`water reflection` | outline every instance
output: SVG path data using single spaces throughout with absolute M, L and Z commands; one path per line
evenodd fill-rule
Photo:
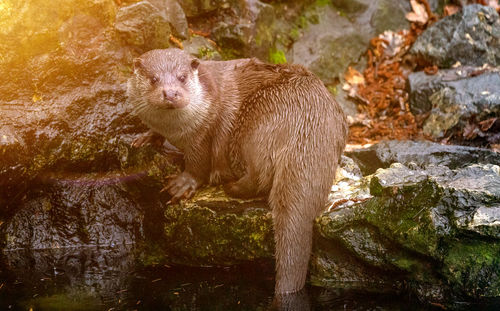
M 85 247 L 81 248 L 67 248 L 32 251 L 5 251 L 0 259 L 0 310 L 93 310 L 285 310 L 420 310 L 431 309 L 440 310 L 439 306 L 423 306 L 405 295 L 372 293 L 345 289 L 329 290 L 310 286 L 297 294 L 278 297 L 273 300 L 274 278 L 273 260 L 256 262 L 230 267 L 195 268 L 190 267 L 161 265 L 145 268 L 140 266 L 137 259 L 138 251 L 131 246 L 123 246 L 112 248 Z M 467 305 L 466 309 L 495 310 L 498 304 L 493 303 L 486 306 L 475 306 Z

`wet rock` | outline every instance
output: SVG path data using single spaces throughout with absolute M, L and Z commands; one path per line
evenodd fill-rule
M 194 198 L 187 202 L 172 206 L 165 210 L 165 236 L 166 254 L 173 262 L 191 265 L 226 265 L 261 258 L 272 257 L 274 249 L 271 214 L 265 201 L 243 201 L 226 197 L 222 191 L 210 188 L 203 191 L 199 191 Z
M 0 61 L 0 154 L 0 216 L 3 221 L 15 214 L 22 205 L 22 198 L 29 194 L 29 185 L 36 184 L 35 179 L 50 172 L 68 174 L 83 174 L 125 170 L 146 171 L 150 174 L 159 176 L 168 171 L 168 165 L 150 148 L 137 149 L 129 147 L 136 134 L 146 131 L 139 119 L 131 116 L 125 104 L 126 81 L 131 72 L 130 64 L 135 52 L 116 36 L 114 26 L 116 7 L 115 1 L 89 1 L 85 2 L 68 0 L 60 4 L 58 14 L 54 16 L 52 7 L 38 1 L 27 2 L 14 8 L 8 22 L 10 26 L 1 28 L 0 50 L 7 51 Z M 33 44 L 42 40 L 44 44 Z
M 208 187 L 197 192 L 194 198 L 176 205 L 169 206 L 164 211 L 165 222 L 163 229 L 163 239 L 158 250 L 152 250 L 150 255 L 145 257 L 141 260 L 146 263 L 157 262 L 171 262 L 198 266 L 211 265 L 227 265 L 262 258 L 272 258 L 274 251 L 274 238 L 272 228 L 272 216 L 265 199 L 241 200 L 229 197 L 219 188 Z M 352 191 L 352 196 L 358 195 L 354 185 L 361 179 L 361 174 L 357 165 L 349 158 L 343 157 L 337 176 L 338 184 L 332 188 L 331 204 L 335 204 L 346 198 L 337 195 L 338 187 Z M 345 190 L 344 195 L 349 191 Z M 362 196 L 366 194 L 358 194 Z
M 120 8 L 116 15 L 115 29 L 127 44 L 137 47 L 139 49 L 139 53 L 143 53 L 149 50 L 161 48 L 167 48 L 169 45 L 169 37 L 171 33 L 170 24 L 166 17 L 166 9 L 163 13 L 156 7 L 148 1 L 142 1 Z
M 271 5 L 258 1 L 244 1 L 234 9 L 238 18 L 226 19 L 218 23 L 212 30 L 212 35 L 217 44 L 222 48 L 226 58 L 249 57 L 257 57 L 264 60 L 268 60 L 269 56 L 269 52 L 274 43 L 274 34 L 275 10 Z
M 451 134 L 452 130 L 456 130 L 462 133 L 470 119 L 474 117 L 474 121 L 478 123 L 491 118 L 500 116 L 500 75 L 497 71 L 492 73 L 486 73 L 478 76 L 449 83 L 437 92 L 433 93 L 429 99 L 433 108 L 423 127 L 424 133 L 436 139 L 442 138 Z
M 465 7 L 456 14 L 444 18 L 435 23 L 420 35 L 411 48 L 410 53 L 418 56 L 429 63 L 437 65 L 442 68 L 449 68 L 457 62 L 459 62 L 463 65 L 478 66 L 485 64 L 496 66 L 500 65 L 500 19 L 498 13 L 492 8 L 479 5 L 470 5 Z
M 339 275 L 341 281 L 366 282 L 367 276 L 358 277 L 361 271 L 372 271 L 370 277 L 379 284 L 395 288 L 400 287 L 402 281 L 412 283 L 413 290 L 421 299 L 435 301 L 446 301 L 448 297 L 459 297 L 466 300 L 500 296 L 499 251 L 499 224 L 498 205 L 500 201 L 500 169 L 498 165 L 486 164 L 472 164 L 456 169 L 430 164 L 424 170 L 415 164 L 405 165 L 396 162 L 387 169 L 380 169 L 373 175 L 364 178 L 364 187 L 374 197 L 353 205 L 341 205 L 317 218 L 317 228 L 321 245 L 328 245 L 346 258 L 352 258 Z M 323 259 L 314 261 L 311 273 L 314 284 L 331 286 L 330 281 L 337 279 L 338 263 Z M 391 275 L 388 283 L 386 275 Z M 318 252 L 324 251 L 323 246 Z
M 27 197 L 17 213 L 4 224 L 2 232 L 6 237 L 5 250 L 23 249 L 52 249 L 81 246 L 94 246 L 111 247 L 136 243 L 143 239 L 143 223 L 144 213 L 141 208 L 125 190 L 120 185 L 121 177 L 102 177 L 89 175 L 75 179 L 62 177 L 60 181 L 52 176 L 47 179 L 48 184 L 40 185 L 39 190 L 33 192 Z
M 460 168 L 473 163 L 485 164 L 492 163 L 490 164 L 500 165 L 500 154 L 488 149 L 451 145 L 443 145 L 427 141 L 402 141 L 394 140 L 392 141 L 384 141 L 366 149 L 359 149 L 348 153 L 348 156 L 354 159 L 359 166 L 364 175 L 372 174 L 379 168 L 386 168 L 396 162 L 405 164 L 412 163 L 424 168 L 430 165 L 442 165 L 454 169 Z

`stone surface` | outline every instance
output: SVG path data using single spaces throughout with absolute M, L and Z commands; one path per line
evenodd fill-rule
M 186 16 L 182 8 L 178 2 L 174 0 L 147 0 L 152 4 L 158 9 L 160 13 L 170 24 L 174 31 L 174 34 L 182 39 L 187 39 L 189 36 L 188 22 L 187 21 Z
M 141 54 L 152 49 L 169 47 L 169 39 L 171 32 L 170 25 L 165 12 L 161 12 L 156 6 L 147 1 L 142 1 L 120 8 L 117 13 L 116 17 L 115 28 L 118 33 L 126 43 L 137 48 Z
M 66 177 L 47 177 L 45 182 L 40 185 L 38 189 L 32 189 L 28 197 L 23 199 L 19 211 L 3 226 L 2 231 L 6 238 L 5 250 L 32 249 L 52 249 L 72 247 L 91 246 L 113 247 L 134 244 L 143 240 L 144 236 L 143 229 L 144 212 L 141 207 L 126 190 L 120 187 L 123 177 L 101 177 L 89 175 L 76 178 Z
M 448 83 L 442 88 L 431 95 L 429 99 L 433 108 L 430 113 L 424 124 L 423 129 L 424 134 L 428 135 L 436 139 L 442 138 L 451 134 L 453 129 L 462 132 L 472 118 L 478 123 L 488 119 L 500 116 L 500 73 L 494 72 L 484 74 L 470 78 Z
M 317 221 L 321 249 L 315 254 L 311 272 L 313 284 L 325 286 L 342 286 L 342 282 L 369 282 L 378 284 L 379 288 L 392 288 L 400 286 L 400 281 L 413 282 L 415 293 L 423 299 L 450 303 L 449 297 L 459 297 L 463 299 L 478 299 L 482 297 L 498 297 L 500 293 L 498 216 L 498 205 L 500 201 L 500 166 L 489 164 L 471 164 L 453 170 L 445 166 L 428 165 L 424 170 L 411 162 L 406 165 L 395 163 L 387 169 L 379 169 L 374 175 L 367 177 L 365 184 L 373 198 L 357 204 L 339 207 L 322 215 Z M 321 256 L 328 244 L 335 254 L 343 254 L 343 258 L 350 258 L 350 264 L 340 268 L 343 261 Z M 337 280 L 338 268 L 342 272 Z M 370 272 L 369 278 L 362 272 Z
M 498 72 L 498 70 L 494 68 L 488 68 L 465 66 L 458 66 L 460 67 L 449 69 L 445 69 L 439 70 L 435 75 L 429 75 L 422 71 L 410 73 L 408 77 L 409 101 L 411 111 L 415 114 L 421 114 L 430 112 L 433 107 L 430 98 L 432 94 L 446 87 L 457 89 L 463 88 L 467 82 L 461 80 L 469 79 L 485 73 Z M 471 92 L 480 93 L 484 90 L 477 88 L 475 90 L 471 90 Z
M 234 8 L 237 18 L 226 18 L 218 23 L 212 30 L 212 36 L 217 43 L 222 49 L 225 58 L 252 57 L 256 57 L 266 61 L 269 59 L 269 53 L 274 44 L 274 32 L 275 34 L 274 24 L 276 17 L 274 8 L 270 5 L 257 0 L 250 1 L 242 1 Z
M 179 3 L 182 7 L 187 17 L 194 17 L 206 14 L 215 11 L 219 9 L 227 9 L 234 5 L 238 5 L 237 1 L 231 0 L 213 0 L 209 1 L 203 0 L 180 0 Z
M 411 48 L 410 53 L 418 56 L 429 63 L 437 65 L 442 68 L 449 68 L 457 62 L 459 62 L 463 65 L 478 66 L 485 64 L 496 66 L 500 64 L 500 19 L 498 13 L 492 8 L 475 4 L 466 6 L 456 14 L 443 18 L 428 28 L 420 35 Z
M 454 169 L 460 168 L 470 163 L 489 164 L 500 165 L 500 154 L 491 150 L 487 149 L 463 146 L 449 145 L 444 145 L 427 141 L 403 141 L 393 140 L 391 141 L 384 141 L 366 149 L 360 149 L 347 153 L 348 156 L 354 159 L 359 166 L 364 175 L 372 174 L 379 168 L 386 168 L 395 163 L 414 163 L 419 166 L 424 168 L 430 165 L 445 166 Z
M 289 62 L 301 64 L 315 73 L 327 84 L 334 84 L 341 78 L 349 66 L 359 63 L 369 45 L 369 39 L 387 30 L 398 31 L 409 27 L 408 21 L 405 19 L 405 15 L 410 9 L 409 3 L 405 1 L 378 0 L 374 1 L 361 0 L 353 1 L 336 0 L 331 2 L 317 1 L 301 10 L 299 15 L 288 27 L 287 33 L 280 34 L 283 38 L 287 36 L 288 40 L 280 40 L 286 43 L 291 40 L 291 46 L 286 52 L 286 57 Z M 438 8 L 437 1 L 433 1 L 433 7 Z
M 199 36 L 193 36 L 188 40 L 182 42 L 185 51 L 201 59 L 212 60 L 222 60 L 222 57 L 218 51 L 216 46 L 213 41 L 211 41 L 203 37 Z

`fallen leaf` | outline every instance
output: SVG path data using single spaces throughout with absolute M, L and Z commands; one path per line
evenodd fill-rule
M 399 53 L 405 42 L 404 41 L 404 37 L 405 33 L 402 34 L 391 31 L 384 31 L 384 33 L 380 35 L 379 34 L 379 38 L 383 40 L 382 42 L 382 46 L 384 49 L 384 54 L 390 57 L 392 57 Z
M 358 71 L 355 69 L 351 67 L 348 67 L 348 71 L 346 73 L 344 77 L 345 77 L 346 82 L 352 85 L 363 85 L 365 84 L 365 80 L 363 75 Z
M 500 10 L 500 5 L 498 1 L 499 0 L 487 0 L 486 3 L 486 5 L 491 7 L 498 11 Z
M 468 123 L 463 130 L 463 137 L 468 140 L 471 140 L 477 137 L 479 130 L 478 126 L 474 123 Z
M 487 131 L 494 125 L 497 120 L 497 118 L 495 117 L 489 119 L 479 122 L 479 123 L 481 127 L 481 131 L 485 132 Z
M 178 48 L 183 49 L 183 45 L 181 41 L 177 38 L 171 34 L 169 38 L 171 42 L 175 44 Z
M 417 0 L 411 0 L 410 2 L 413 11 L 408 13 L 405 15 L 406 19 L 412 22 L 419 24 L 423 24 L 423 25 L 427 23 L 429 19 L 429 15 L 428 15 L 424 4 L 419 3 Z
M 443 10 L 444 16 L 447 16 L 452 15 L 458 12 L 461 8 L 459 6 L 455 5 L 446 5 Z

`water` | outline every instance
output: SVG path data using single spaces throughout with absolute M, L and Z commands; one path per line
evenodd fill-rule
M 93 248 L 73 248 L 32 251 L 15 251 L 5 252 L 0 261 L 0 310 L 213 310 L 268 310 L 273 298 L 274 270 L 272 261 L 261 261 L 230 267 L 217 267 L 199 268 L 161 265 L 150 267 L 140 267 L 135 258 L 136 251 L 131 247 L 109 248 Z M 424 306 L 406 295 L 397 295 L 393 293 L 377 294 L 351 290 L 328 290 L 309 286 L 307 290 L 309 302 L 313 310 L 440 310 L 440 307 Z

